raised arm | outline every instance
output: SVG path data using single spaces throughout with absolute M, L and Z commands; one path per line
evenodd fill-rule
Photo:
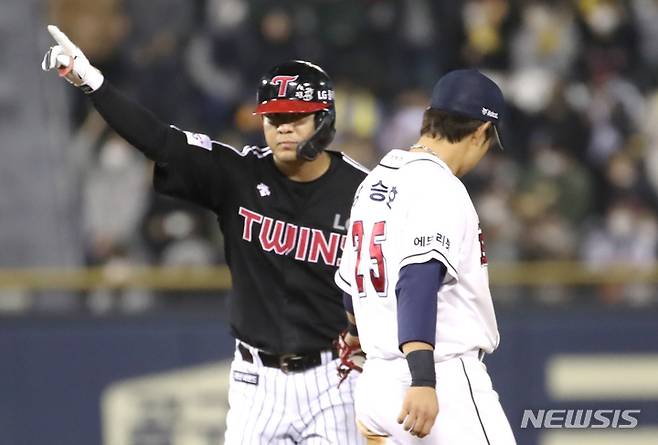
M 167 138 L 173 137 L 184 139 L 183 135 L 162 122 L 148 110 L 125 96 L 110 84 L 99 70 L 92 65 L 80 49 L 61 31 L 55 25 L 49 25 L 48 30 L 57 44 L 49 49 L 45 55 L 42 64 L 42 70 L 47 71 L 56 69 L 61 77 L 80 89 L 89 96 L 95 107 L 107 122 L 117 133 L 142 152 L 150 159 L 160 163 L 167 163 Z

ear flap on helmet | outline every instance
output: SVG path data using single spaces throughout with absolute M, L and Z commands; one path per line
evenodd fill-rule
M 316 129 L 312 136 L 298 145 L 297 152 L 297 158 L 309 161 L 314 160 L 322 151 L 328 147 L 333 140 L 335 135 L 335 110 L 333 107 L 327 110 L 320 111 L 315 114 L 315 123 Z

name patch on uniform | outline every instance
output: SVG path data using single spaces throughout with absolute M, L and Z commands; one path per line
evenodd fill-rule
M 241 382 L 254 385 L 258 385 L 259 376 L 256 374 L 245 373 L 240 371 L 233 371 L 233 377 L 234 381 Z
M 419 236 L 414 238 L 414 246 L 419 246 L 423 247 L 428 246 L 433 244 L 437 244 L 443 247 L 447 250 L 451 249 L 450 248 L 450 241 L 448 237 L 440 233 L 437 233 L 434 235 Z
M 370 199 L 374 201 L 381 202 L 385 201 L 390 210 L 392 203 L 395 199 L 398 193 L 397 187 L 393 186 L 388 186 L 384 184 L 380 179 L 378 182 L 370 187 Z M 357 196 L 360 191 L 357 192 Z
M 212 151 L 212 142 L 209 136 L 204 134 L 198 133 L 194 133 L 187 131 L 183 131 L 186 136 L 187 141 L 188 145 L 191 145 L 203 148 L 209 151 Z

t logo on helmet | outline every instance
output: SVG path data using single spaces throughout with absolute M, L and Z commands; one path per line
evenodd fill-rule
M 285 75 L 279 75 L 272 78 L 271 83 L 279 86 L 277 97 L 286 97 L 286 92 L 287 86 L 289 82 L 297 80 L 299 76 L 297 75 L 293 76 Z

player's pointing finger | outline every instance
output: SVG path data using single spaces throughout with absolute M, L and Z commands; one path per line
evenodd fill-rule
M 51 35 L 55 40 L 59 44 L 63 47 L 67 54 L 72 55 L 75 51 L 77 47 L 57 26 L 53 25 L 48 25 L 48 30 Z

